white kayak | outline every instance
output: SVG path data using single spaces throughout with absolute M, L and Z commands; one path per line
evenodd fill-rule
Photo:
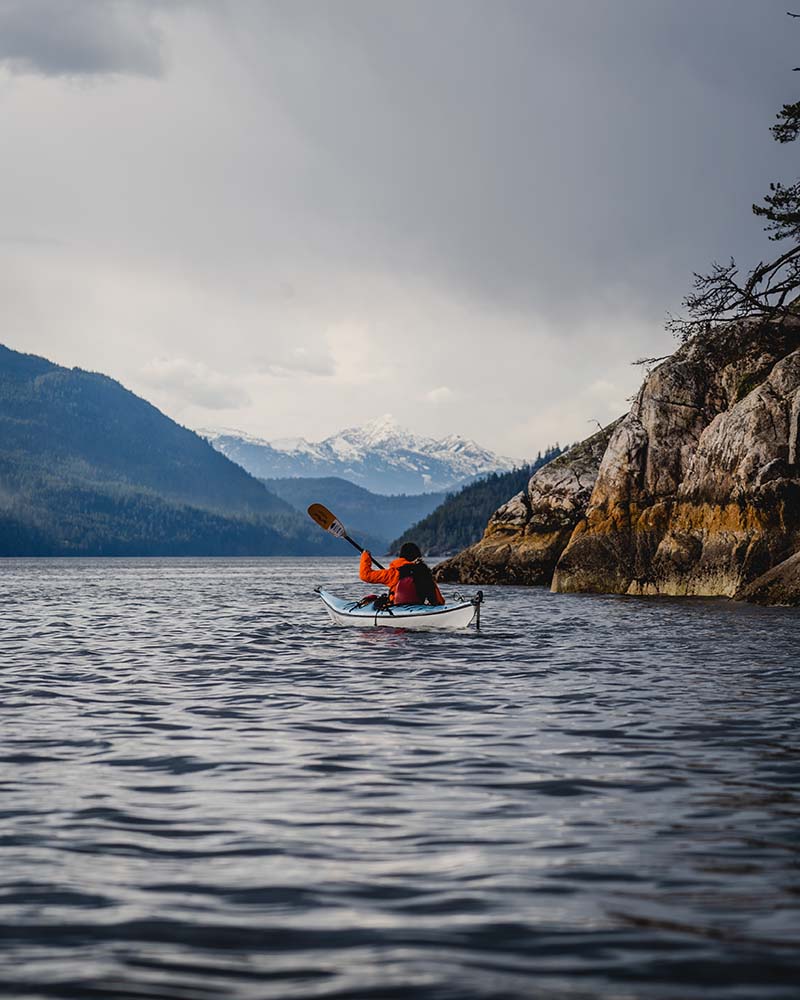
M 439 606 L 421 605 L 399 605 L 378 611 L 372 603 L 360 608 L 358 601 L 340 599 L 321 588 L 316 589 L 332 621 L 338 625 L 362 627 L 383 626 L 398 628 L 427 629 L 465 629 L 473 623 L 479 625 L 480 607 L 483 598 L 481 592 L 474 598 L 456 603 L 448 603 Z

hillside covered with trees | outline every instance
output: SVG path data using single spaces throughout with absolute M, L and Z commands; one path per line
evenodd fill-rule
M 331 554 L 338 551 L 334 541 L 197 435 L 174 422 L 150 404 L 104 375 L 58 366 L 42 358 L 17 352 L 0 345 L 0 555 L 210 555 Z
M 390 495 L 376 494 L 360 486 L 338 477 L 308 478 L 294 477 L 262 480 L 268 489 L 303 513 L 311 503 L 321 502 L 333 510 L 346 525 L 350 534 L 376 554 L 388 551 L 391 539 L 433 511 L 445 498 L 445 493 L 404 494 Z
M 556 445 L 538 454 L 534 462 L 505 473 L 494 473 L 464 487 L 458 492 L 448 495 L 442 504 L 426 517 L 411 527 L 392 543 L 390 551 L 396 552 L 405 541 L 415 541 L 426 555 L 447 555 L 468 547 L 480 539 L 490 516 L 498 507 L 525 488 L 532 474 L 538 469 L 562 453 L 562 449 Z

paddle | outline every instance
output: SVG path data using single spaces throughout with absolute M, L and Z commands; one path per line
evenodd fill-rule
M 338 538 L 344 539 L 356 548 L 360 552 L 364 552 L 363 548 L 348 535 L 344 526 L 335 516 L 334 514 L 321 504 L 313 504 L 309 506 L 307 511 L 310 517 L 321 527 Z M 373 561 L 378 568 L 385 569 L 378 561 L 373 559 Z

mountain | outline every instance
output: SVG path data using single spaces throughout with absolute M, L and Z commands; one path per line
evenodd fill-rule
M 466 583 L 496 583 L 522 585 L 549 585 L 558 560 L 585 512 L 607 444 L 619 420 L 569 449 L 536 471 L 519 491 L 492 513 L 482 534 L 476 542 L 436 567 L 435 574 L 439 581 Z
M 262 480 L 269 490 L 304 513 L 312 502 L 321 502 L 331 509 L 346 526 L 350 535 L 365 547 L 377 554 L 389 551 L 390 540 L 439 506 L 446 496 L 441 493 L 386 496 L 374 493 L 340 478 L 329 477 L 325 478 L 287 478 Z
M 334 541 L 197 435 L 169 419 L 156 408 L 104 375 L 58 366 L 42 358 L 17 352 L 0 345 L 0 555 L 327 554 L 338 551 Z
M 471 545 L 480 539 L 489 516 L 500 504 L 524 488 L 534 473 L 561 454 L 561 449 L 557 446 L 546 449 L 544 455 L 539 454 L 533 463 L 504 473 L 494 473 L 464 487 L 456 493 L 450 495 L 430 514 L 407 530 L 391 544 L 390 551 L 397 552 L 404 541 L 415 541 L 427 555 L 447 555 Z
M 687 341 L 671 356 L 649 372 L 628 414 L 535 473 L 525 489 L 493 514 L 481 541 L 436 568 L 438 579 L 468 583 L 533 583 L 550 585 L 557 592 L 594 592 L 638 595 L 721 596 L 762 603 L 800 606 L 800 322 L 790 316 L 777 323 L 752 318 L 717 326 Z
M 451 435 L 441 440 L 416 435 L 400 427 L 392 417 L 388 415 L 362 427 L 350 428 L 317 443 L 296 439 L 269 442 L 234 430 L 202 430 L 198 432 L 218 450 L 260 479 L 339 477 L 379 494 L 418 494 L 428 492 L 444 492 L 488 473 L 508 470 L 516 465 L 513 460 L 493 453 L 457 435 Z

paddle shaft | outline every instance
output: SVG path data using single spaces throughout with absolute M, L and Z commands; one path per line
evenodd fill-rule
M 362 554 L 365 550 L 347 534 L 342 522 L 327 508 L 323 504 L 315 503 L 309 506 L 307 511 L 310 517 L 321 527 L 326 531 L 332 533 L 335 537 L 342 538 L 347 541 L 356 548 Z M 372 560 L 379 569 L 383 570 L 385 568 L 375 559 Z
M 347 541 L 356 548 L 359 552 L 363 553 L 365 550 L 347 534 L 342 537 Z M 379 569 L 385 569 L 378 561 L 373 558 L 372 561 Z

